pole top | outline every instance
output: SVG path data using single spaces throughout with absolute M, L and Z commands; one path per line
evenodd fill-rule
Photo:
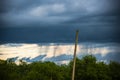
M 77 32 L 79 32 L 78 28 L 76 31 Z

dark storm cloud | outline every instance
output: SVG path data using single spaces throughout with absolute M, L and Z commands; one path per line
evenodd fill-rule
M 5 20 L 11 23 L 14 23 L 14 21 L 18 21 L 20 22 L 19 23 L 17 22 L 16 24 L 23 24 L 21 21 L 24 20 L 25 21 L 31 23 L 30 21 L 36 21 L 43 22 L 53 20 L 56 16 L 55 22 L 57 18 L 58 23 L 60 21 L 61 21 L 60 17 L 65 17 L 61 19 L 64 20 L 66 17 L 67 19 L 65 20 L 70 20 L 75 19 L 79 17 L 83 17 L 84 19 L 84 15 L 86 18 L 86 15 L 91 16 L 93 16 L 97 14 L 105 15 L 114 14 L 114 16 L 119 15 L 119 10 L 120 12 L 119 5 L 120 0 L 100 0 L 102 1 L 96 0 L 90 0 L 92 1 L 86 0 L 56 0 L 35 0 L 37 1 L 31 0 L 3 0 L 5 1 L 1 1 L 2 6 L 1 7 L 1 12 L 5 14 L 1 16 L 5 19 Z M 58 12 L 61 11 L 60 13 Z M 43 20 L 40 19 L 42 18 Z M 20 21 L 19 20 L 22 20 Z
M 120 7 L 119 9 L 120 0 L 34 0 L 5 0 L 3 1 L 1 0 L 0 3 L 1 4 L 0 9 L 0 22 L 1 20 L 0 27 L 0 37 L 1 35 L 0 41 L 3 42 L 52 42 L 73 42 L 74 40 L 74 34 L 76 29 L 80 29 L 80 33 L 79 37 L 81 41 L 96 41 L 94 42 L 103 41 L 108 41 L 119 42 L 120 40 L 119 36 L 120 32 L 119 33 L 120 27 Z
M 57 18 L 58 23 L 60 21 L 61 21 L 60 17 L 66 17 L 61 19 L 63 20 L 67 17 L 68 19 L 66 20 L 72 19 L 78 17 L 82 17 L 80 16 L 84 17 L 84 15 L 91 15 L 104 13 L 104 14 L 108 12 L 112 12 L 117 13 L 115 12 L 120 10 L 118 10 L 119 4 L 118 6 L 119 0 L 100 0 L 102 1 L 96 0 L 90 0 L 92 1 L 86 0 L 56 0 L 58 1 L 54 0 L 35 0 L 37 1 L 29 0 L 3 0 L 5 1 L 1 1 L 1 3 L 4 3 L 2 9 L 5 14 L 3 15 L 2 15 L 4 19 L 10 23 L 10 24 L 15 22 L 15 21 L 19 21 L 15 24 L 23 24 L 23 22 L 21 22 L 22 21 L 27 21 L 25 22 L 31 23 L 31 21 L 37 21 L 39 20 L 39 22 L 45 22 L 47 19 L 49 23 L 50 20 L 55 20 L 52 18 L 56 17 L 55 22 Z M 54 9 L 55 11 L 55 7 L 57 7 L 56 10 L 59 9 L 59 10 L 61 9 L 65 9 L 64 11 L 59 14 L 60 13 L 55 13 L 57 12 L 52 10 Z M 43 20 L 39 19 L 42 17 L 39 16 L 45 16 L 43 17 L 42 18 Z M 51 6 L 53 5 L 55 4 L 55 6 Z M 37 17 L 34 16 L 37 15 Z M 5 10 L 7 11 L 4 11 Z M 22 20 L 20 21 L 19 20 Z
M 60 3 L 62 1 L 50 0 L 34 0 L 36 1 L 32 0 L 1 0 L 0 2 L 1 6 L 0 9 L 1 11 L 0 12 L 3 13 L 9 12 L 7 13 L 12 12 L 21 12 L 34 7 L 46 5 L 57 3 Z
M 29 29 L 25 27 L 26 28 L 1 28 L 1 33 L 3 34 L 0 34 L 1 38 L 1 40 L 0 38 L 1 43 L 7 41 L 5 42 L 10 42 L 14 43 L 19 42 L 26 43 L 24 42 L 33 43 L 39 43 L 46 42 L 44 43 L 49 42 L 47 43 L 61 42 L 59 43 L 63 42 L 67 43 L 74 42 L 75 35 L 75 31 L 76 29 L 80 29 L 79 36 L 79 42 L 90 42 L 88 41 L 93 42 L 118 42 L 120 41 L 119 36 L 119 34 L 117 33 L 115 28 L 113 27 L 95 27 L 97 26 L 93 27 L 94 26 L 90 27 L 91 26 L 87 27 L 82 27 L 64 26 L 64 28 L 62 28 L 59 26 L 55 27 L 36 27 L 38 28 L 30 27 Z
M 18 11 L 21 10 L 26 10 L 28 8 L 32 8 L 33 7 L 47 5 L 59 3 L 57 4 L 65 4 L 66 6 L 66 7 L 70 8 L 70 9 L 70 10 L 75 11 L 71 9 L 72 8 L 75 7 L 77 10 L 77 6 L 80 10 L 81 5 L 84 7 L 88 5 L 88 6 L 92 7 L 91 6 L 93 3 L 93 7 L 97 5 L 99 8 L 100 4 L 103 8 L 107 8 L 108 10 L 108 7 L 110 11 L 114 11 L 117 10 L 118 12 L 119 6 L 120 1 L 118 0 L 100 0 L 102 1 L 96 0 L 90 0 L 92 1 L 86 0 L 34 0 L 36 1 L 32 0 L 3 0 L 5 1 L 1 0 L 0 2 L 1 4 L 1 8 L 4 8 L 9 10 L 9 11 L 13 10 L 13 9 Z

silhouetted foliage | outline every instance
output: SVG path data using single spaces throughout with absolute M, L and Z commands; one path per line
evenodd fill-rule
M 72 71 L 72 67 L 73 61 L 72 61 L 67 65 L 58 65 L 52 62 L 34 62 L 30 64 L 25 63 L 24 61 L 20 60 L 20 64 L 18 65 L 17 65 L 13 62 L 12 61 L 8 61 L 0 60 L 0 80 L 71 80 Z M 91 55 L 86 55 L 88 56 L 85 56 L 81 59 L 76 58 L 76 65 L 75 76 L 75 80 L 120 80 L 120 64 L 116 62 L 111 61 L 109 64 L 107 64 L 103 62 L 97 62 L 96 58 L 95 57 Z

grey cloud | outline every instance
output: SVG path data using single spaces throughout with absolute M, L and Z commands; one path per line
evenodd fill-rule
M 80 29 L 80 40 L 83 41 L 114 41 L 119 42 L 120 40 L 119 36 L 120 24 L 119 6 L 120 0 L 72 0 L 24 0 L 3 0 L 5 1 L 0 1 L 2 5 L 0 9 L 0 18 L 3 20 L 0 20 L 2 22 L 0 27 L 2 27 L 0 30 L 0 35 L 2 38 L 0 39 L 1 43 L 2 41 L 23 42 L 57 42 L 69 42 L 73 41 L 74 33 L 76 29 Z M 53 4 L 57 4 L 62 8 L 61 4 L 66 9 L 60 12 L 54 11 Z M 29 14 L 32 9 L 34 9 L 32 12 L 36 12 L 37 13 L 33 15 Z M 60 8 L 54 9 L 59 11 L 59 9 Z M 39 16 L 41 13 L 43 15 Z M 8 28 L 8 27 L 12 27 L 13 28 Z M 38 14 L 38 15 L 37 17 L 36 14 Z
M 87 25 L 89 26 L 94 25 L 103 27 L 107 26 L 110 26 L 119 27 L 120 18 L 119 20 L 119 18 L 120 16 L 114 15 L 91 15 L 89 16 L 82 16 L 68 21 L 62 22 L 68 24 L 73 24 L 84 25 L 82 26 Z
M 6 10 L 10 12 L 13 11 L 17 12 L 24 11 L 33 7 L 39 6 L 52 4 L 56 3 L 56 1 L 54 0 L 34 0 L 36 1 L 32 0 L 11 0 L 7 1 L 9 0 L 3 0 L 5 1 L 0 1 L 2 5 L 1 6 L 2 9 L 1 10 Z M 2 11 L 4 12 L 6 11 Z M 58 3 L 58 0 L 57 2 Z
M 61 42 L 65 43 L 65 42 L 69 43 L 74 42 L 74 38 L 76 29 L 79 29 L 80 30 L 79 34 L 79 38 L 80 42 L 87 42 L 91 41 L 96 42 L 118 42 L 120 41 L 119 34 L 119 28 L 113 27 L 108 26 L 108 27 L 93 26 L 89 26 L 85 27 L 81 26 L 66 25 L 62 26 L 64 25 L 59 26 L 61 25 L 49 26 L 50 25 L 46 26 L 43 26 L 35 28 L 36 27 L 29 27 L 29 30 L 27 27 L 19 28 L 1 28 L 0 32 L 1 34 L 0 33 L 1 38 L 0 41 L 3 42 L 22 42 L 34 43 L 38 42 L 36 43 L 48 42 L 46 43 L 53 42 Z
M 106 61 L 108 64 L 111 60 L 112 61 L 120 62 L 120 58 L 118 57 L 120 57 L 120 53 L 108 53 L 108 54 L 102 57 L 102 55 L 101 54 L 97 54 L 95 55 L 99 62 L 100 61 L 103 60 L 101 61 Z
M 70 60 L 74 57 L 71 55 L 62 54 L 62 55 L 50 57 L 51 58 L 46 58 L 45 61 L 61 61 Z
M 39 6 L 44 6 L 42 7 L 55 4 L 64 4 L 66 9 L 66 10 L 63 14 L 62 12 L 61 16 L 66 17 L 65 16 L 75 17 L 84 16 L 85 14 L 88 15 L 95 14 L 106 13 L 110 11 L 111 11 L 115 13 L 114 9 L 115 10 L 118 11 L 118 7 L 120 6 L 117 6 L 119 1 L 117 0 L 114 3 L 113 0 L 104 0 L 100 1 L 98 0 L 94 0 L 90 1 L 86 0 L 82 1 L 84 0 L 56 0 L 58 1 L 54 0 L 35 0 L 37 1 L 31 0 L 11 0 L 9 1 L 5 0 L 0 2 L 4 3 L 2 7 L 4 7 L 0 10 L 4 10 L 0 12 L 5 12 L 6 16 L 8 14 L 12 17 L 14 18 L 14 16 L 21 15 L 23 15 L 24 18 L 26 16 L 31 17 L 31 16 L 27 14 L 27 11 L 32 10 L 30 9 L 35 8 Z M 57 13 L 50 15 L 48 16 L 60 16 L 60 15 L 61 14 L 55 14 Z M 6 12 L 7 10 L 9 12 Z M 9 17 L 4 17 L 7 18 Z M 99 5 L 98 3 L 99 1 Z M 4 11 L 5 9 L 6 11 Z M 91 12 L 92 10 L 92 14 Z M 11 15 L 12 14 L 14 15 Z M 59 20 L 59 17 L 58 18 Z M 16 19 L 17 21 L 17 18 Z
M 10 44 L 4 44 L 4 46 L 11 47 L 20 47 L 24 45 L 22 44 L 14 44 L 8 43 Z

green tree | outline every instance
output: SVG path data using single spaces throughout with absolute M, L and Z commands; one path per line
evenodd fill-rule
M 19 65 L 17 65 L 13 62 L 8 62 L 4 60 L 0 60 L 0 80 L 70 80 L 71 78 L 72 73 L 73 61 L 72 61 L 67 65 L 58 65 L 52 62 L 35 62 L 28 64 L 22 61 L 21 61 Z M 96 58 L 94 56 L 90 55 L 86 55 L 81 59 L 76 58 L 76 63 L 75 76 L 75 80 L 119 80 L 120 78 L 120 63 L 111 61 L 109 64 L 107 64 L 103 62 L 97 62 Z
M 110 75 L 112 78 L 112 80 L 120 80 L 120 64 L 117 62 L 115 62 L 111 61 L 109 65 L 110 69 Z

